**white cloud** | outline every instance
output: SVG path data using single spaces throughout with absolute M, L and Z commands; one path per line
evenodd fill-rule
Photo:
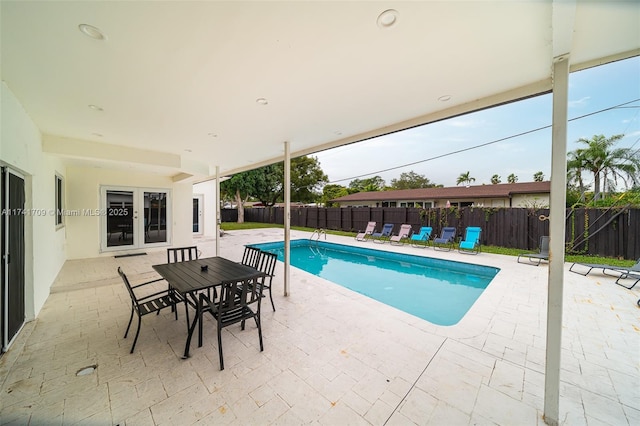
M 573 107 L 582 107 L 586 106 L 590 102 L 588 102 L 591 98 L 589 95 L 578 100 L 571 101 L 568 101 L 568 105 L 570 108 Z

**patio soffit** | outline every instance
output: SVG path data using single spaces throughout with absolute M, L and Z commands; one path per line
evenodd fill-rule
M 222 175 L 243 171 L 283 159 L 283 141 L 290 141 L 292 156 L 310 153 L 534 95 L 551 90 L 553 58 L 569 55 L 572 71 L 640 54 L 640 6 L 635 2 L 546 1 L 502 2 L 405 2 L 388 5 L 377 2 L 180 2 L 2 2 L 1 6 L 1 77 L 45 136 L 46 150 L 74 161 L 115 167 L 122 162 L 172 176 L 210 176 L 218 165 Z M 90 24 L 89 35 L 80 31 L 80 24 Z M 392 6 L 394 13 L 382 15 Z

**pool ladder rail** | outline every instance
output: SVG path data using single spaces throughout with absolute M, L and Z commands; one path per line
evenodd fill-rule
M 315 229 L 309 239 L 312 240 L 314 239 L 314 236 L 316 236 L 316 241 L 319 241 L 322 235 L 324 235 L 325 242 L 326 240 L 326 232 L 325 230 L 321 228 L 316 228 L 318 229 Z

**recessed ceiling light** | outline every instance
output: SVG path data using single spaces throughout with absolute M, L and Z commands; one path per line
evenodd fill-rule
M 88 107 L 96 111 L 103 111 L 103 108 L 100 107 L 96 105 L 92 104 L 91 104 L 89 105 L 88 106 Z
M 103 134 L 102 134 L 95 132 L 91 134 L 97 137 L 103 137 Z
M 89 37 L 94 39 L 97 40 L 106 40 L 106 36 L 103 34 L 101 30 L 94 26 L 86 24 L 80 24 L 78 27 L 81 32 Z
M 377 21 L 377 25 L 382 28 L 388 28 L 396 24 L 399 16 L 398 11 L 393 9 L 389 9 L 384 11 L 378 16 Z
M 268 103 L 267 99 L 265 98 L 258 98 L 257 100 L 256 98 L 256 103 L 260 104 L 261 105 L 267 105 Z
M 443 95 L 438 98 L 438 100 L 442 102 L 446 102 L 450 100 L 451 98 L 451 96 L 449 95 Z
M 187 152 L 191 153 L 193 151 L 190 149 L 184 149 L 185 152 Z
M 208 133 L 208 137 L 209 136 L 213 138 L 217 138 L 218 135 L 212 132 Z

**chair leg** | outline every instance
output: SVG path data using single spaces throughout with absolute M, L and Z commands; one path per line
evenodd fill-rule
M 620 286 L 627 289 L 632 289 L 639 281 L 640 283 L 640 278 L 639 278 L 630 286 L 628 286 L 628 287 L 618 281 L 620 281 L 620 279 L 624 279 L 629 278 L 629 275 L 626 275 L 624 274 L 617 278 L 615 282 L 615 283 Z
M 134 308 L 132 307 L 130 318 L 128 324 L 124 337 L 126 340 L 132 321 L 134 312 Z
M 217 330 L 218 344 L 219 353 L 220 371 L 224 370 L 223 354 L 222 347 L 221 330 L 219 322 L 218 324 Z
M 261 322 L 258 314 L 254 317 L 255 319 L 258 330 L 259 338 L 260 350 L 262 353 L 263 349 L 263 343 L 261 327 Z
M 138 316 L 138 325 L 135 337 L 130 351 L 130 354 L 132 354 L 136 345 L 140 330 L 141 326 L 141 318 L 142 318 L 139 314 Z
M 199 331 L 198 340 L 198 347 L 202 347 L 203 337 L 203 313 L 201 312 L 199 313 L 198 314 L 199 328 L 198 333 Z
M 274 312 L 276 311 L 274 303 L 272 296 L 271 286 L 270 285 L 268 289 L 269 291 L 269 295 L 272 306 Z

